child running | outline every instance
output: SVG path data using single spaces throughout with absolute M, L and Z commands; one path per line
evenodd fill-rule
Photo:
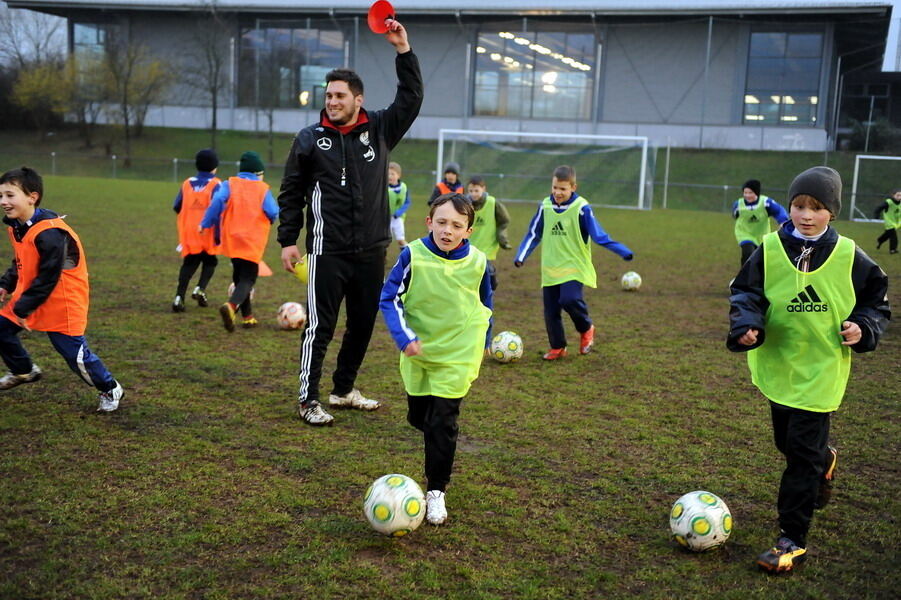
M 889 241 L 889 254 L 898 254 L 898 230 L 901 229 L 901 187 L 893 191 L 892 197 L 886 199 L 877 209 L 874 216 L 877 218 L 882 215 L 885 231 L 877 238 L 877 249 L 881 248 L 881 246 L 885 241 Z
M 427 505 L 426 518 L 432 525 L 441 525 L 447 518 L 445 491 L 449 482 L 454 461 L 458 431 L 457 419 L 463 399 L 479 373 L 483 352 L 490 334 L 492 295 L 485 254 L 468 243 L 475 214 L 471 202 L 460 194 L 447 194 L 438 197 L 431 205 L 426 223 L 430 232 L 428 236 L 415 240 L 402 250 L 384 285 L 379 306 L 392 336 L 400 351 L 400 372 L 408 398 L 408 422 L 423 433 L 427 484 Z
M 759 180 L 751 179 L 744 183 L 742 189 L 743 197 L 733 203 L 732 213 L 735 220 L 734 233 L 741 250 L 741 263 L 742 265 L 760 244 L 764 235 L 770 232 L 769 218 L 772 217 L 779 226 L 788 221 L 789 217 L 782 206 L 770 198 L 761 194 L 761 184 Z
M 8 390 L 22 384 L 38 381 L 42 375 L 41 369 L 34 363 L 17 336 L 24 329 L 46 332 L 54 348 L 65 360 L 71 370 L 100 392 L 98 412 L 116 411 L 125 391 L 98 357 L 90 350 L 84 337 L 89 309 L 89 284 L 86 257 L 79 236 L 55 213 L 39 206 L 43 198 L 43 180 L 34 169 L 24 167 L 4 173 L 0 178 L 0 200 L 14 253 L 12 265 L 0 279 L 0 303 L 7 302 L 0 312 L 0 354 L 9 371 L 0 381 L 0 390 Z
M 472 202 L 475 213 L 475 220 L 470 242 L 485 253 L 488 259 L 488 265 L 491 281 L 492 290 L 497 290 L 497 282 L 495 261 L 499 248 L 511 249 L 507 236 L 507 229 L 510 220 L 508 210 L 488 192 L 485 180 L 480 176 L 474 176 L 469 179 L 467 190 L 467 195 Z
M 390 228 L 392 236 L 398 243 L 400 249 L 407 245 L 405 238 L 405 221 L 406 213 L 412 203 L 407 185 L 401 180 L 402 174 L 402 167 L 397 162 L 390 162 L 388 166 L 388 205 L 391 219 Z
M 553 174 L 551 195 L 543 200 L 531 222 L 517 252 L 514 265 L 519 268 L 542 240 L 545 233 L 549 233 L 544 240 L 541 261 L 544 313 L 550 348 L 543 356 L 544 360 L 557 360 L 567 355 L 567 344 L 560 310 L 566 310 L 580 335 L 580 354 L 589 354 L 594 344 L 595 327 L 591 319 L 583 295 L 583 286 L 597 287 L 595 269 L 592 262 L 590 239 L 630 262 L 634 255 L 628 247 L 611 239 L 595 218 L 587 200 L 577 194 L 576 172 L 572 167 L 564 165 L 556 168 Z
M 814 510 L 825 506 L 830 500 L 838 453 L 829 443 L 830 414 L 840 407 L 849 376 L 852 350 L 859 353 L 874 351 L 891 315 L 887 297 L 888 277 L 853 241 L 838 234 L 829 224 L 840 211 L 842 182 L 838 173 L 829 167 L 815 167 L 798 174 L 789 188 L 790 223 L 764 237 L 761 246 L 745 262 L 732 284 L 730 328 L 726 347 L 735 352 L 747 351 L 752 381 L 769 401 L 775 444 L 786 460 L 777 498 L 780 533 L 773 547 L 759 555 L 757 562 L 762 569 L 774 573 L 789 571 L 807 557 L 807 536 Z

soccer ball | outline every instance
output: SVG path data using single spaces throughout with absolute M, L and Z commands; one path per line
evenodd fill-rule
M 280 328 L 286 330 L 290 330 L 299 329 L 303 327 L 306 321 L 307 316 L 302 304 L 295 302 L 286 302 L 280 306 L 277 312 L 277 322 Z
M 398 537 L 410 533 L 420 525 L 426 512 L 426 504 L 424 495 L 418 484 L 409 477 L 399 474 L 389 474 L 376 479 L 369 487 L 363 500 L 363 510 L 367 519 L 375 530 L 386 535 Z
M 681 496 L 673 505 L 670 514 L 670 524 L 673 537 L 679 544 L 688 549 L 697 552 L 713 549 L 724 544 L 730 535 L 733 527 L 733 521 L 729 508 L 723 500 L 714 494 L 706 491 L 694 491 Z
M 490 346 L 490 351 L 495 360 L 502 363 L 508 363 L 517 361 L 523 356 L 523 344 L 519 335 L 510 331 L 503 331 L 493 337 Z
M 227 297 L 230 298 L 234 292 L 235 288 L 234 282 L 231 282 L 227 290 Z M 255 288 L 252 288 L 249 295 L 249 300 L 253 301 L 255 294 Z
M 641 276 L 637 272 L 629 271 L 624 274 L 621 279 L 621 285 L 623 290 L 628 291 L 635 291 L 640 288 L 642 281 Z

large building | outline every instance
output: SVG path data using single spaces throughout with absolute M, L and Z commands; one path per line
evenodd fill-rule
M 901 2 L 889 0 L 747 0 L 743 1 L 615 0 L 494 0 L 396 0 L 395 7 L 423 67 L 427 95 L 411 137 L 434 138 L 440 128 L 649 136 L 658 145 L 712 148 L 825 150 L 837 147 L 853 122 L 884 120 L 901 125 Z M 395 88 L 391 47 L 366 27 L 367 1 L 311 0 L 8 0 L 8 6 L 52 13 L 68 19 L 70 51 L 77 57 L 104 51 L 113 43 L 141 44 L 180 74 L 180 83 L 148 114 L 147 125 L 207 127 L 211 122 L 209 94 L 203 94 L 198 65 L 207 44 L 223 62 L 224 84 L 218 97 L 218 126 L 236 129 L 267 129 L 290 132 L 315 119 L 323 100 L 323 75 L 333 67 L 349 66 L 364 75 L 367 107 L 387 105 Z

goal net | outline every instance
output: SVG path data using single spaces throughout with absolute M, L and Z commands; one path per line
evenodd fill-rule
M 442 176 L 444 166 L 449 162 L 459 163 L 464 186 L 471 176 L 480 175 L 485 179 L 489 192 L 499 199 L 510 202 L 537 202 L 550 194 L 552 172 L 557 166 L 567 165 L 575 167 L 579 193 L 595 205 L 623 208 L 651 209 L 653 178 L 647 137 L 538 133 L 453 129 L 441 129 L 439 133 L 436 173 L 439 180 Z
M 850 213 L 849 218 L 854 221 L 883 221 L 874 217 L 874 211 L 881 205 L 885 199 L 890 197 L 893 189 L 899 188 L 899 172 L 901 172 L 901 157 L 893 156 L 865 155 L 856 155 L 850 205 Z

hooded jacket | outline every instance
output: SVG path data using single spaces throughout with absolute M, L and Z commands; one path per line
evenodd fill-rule
M 386 247 L 391 243 L 387 191 L 387 167 L 390 151 L 398 144 L 417 117 L 423 98 L 423 82 L 417 57 L 410 51 L 395 57 L 398 85 L 394 102 L 385 109 L 368 113 L 361 107 L 359 123 L 344 135 L 329 122 L 323 109 L 320 122 L 302 129 L 295 138 L 288 156 L 278 199 L 280 213 L 277 240 L 282 247 L 295 245 L 306 222 L 306 253 L 315 255 L 356 253 Z

